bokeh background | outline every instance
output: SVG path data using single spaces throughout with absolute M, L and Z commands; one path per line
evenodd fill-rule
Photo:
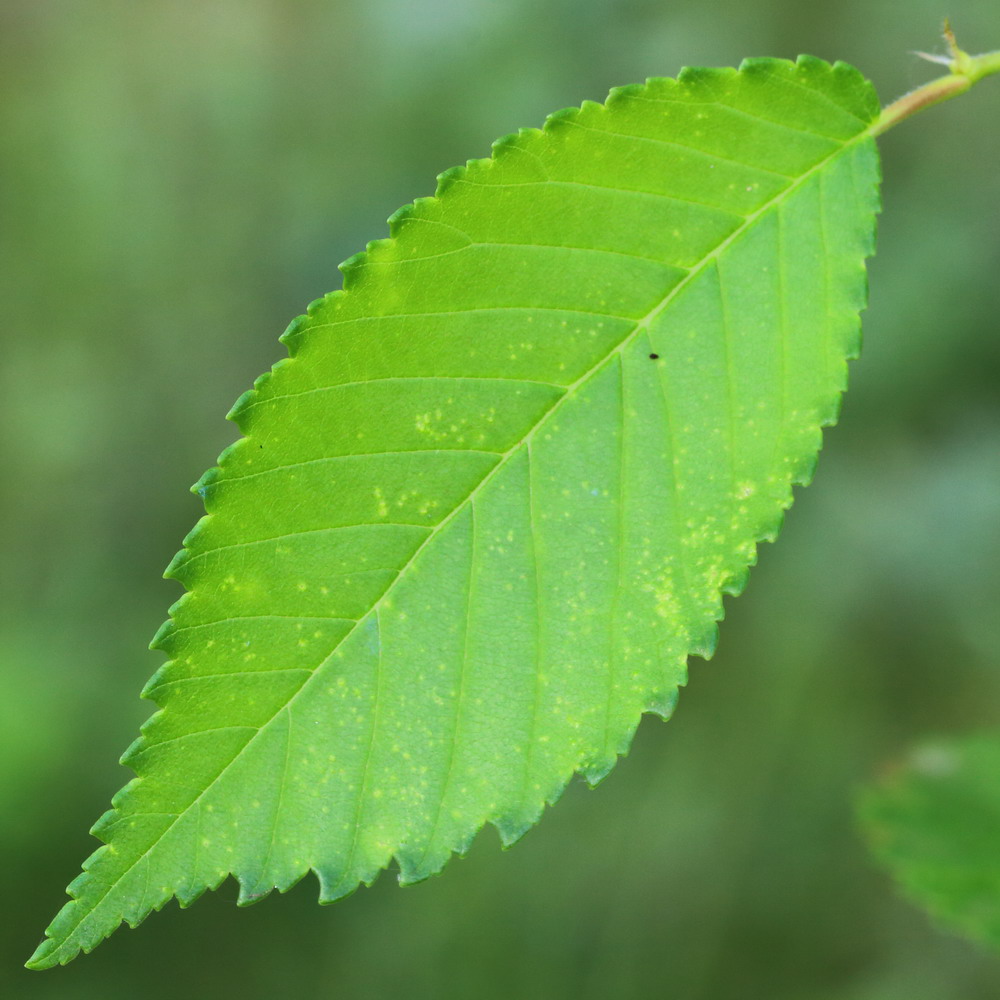
M 173 905 L 64 969 L 38 974 L 20 969 L 94 842 L 86 831 L 129 775 L 115 762 L 151 708 L 135 696 L 160 659 L 144 647 L 180 590 L 159 575 L 200 510 L 186 489 L 236 433 L 222 416 L 248 383 L 283 353 L 275 338 L 308 301 L 340 285 L 336 263 L 387 231 L 383 219 L 414 196 L 431 193 L 436 172 L 488 150 L 492 138 L 621 84 L 695 65 L 735 64 L 744 56 L 812 54 L 854 62 L 873 79 L 885 101 L 937 73 L 910 52 L 934 47 L 944 13 L 971 50 L 1000 47 L 1000 11 L 977 0 L 843 0 L 819 5 L 785 0 L 3 0 L 0 4 L 0 617 L 0 994 L 19 1000 L 242 996 L 246 998 L 668 998 L 680 1000 L 993 1000 L 1000 995 L 1000 960 L 934 928 L 871 863 L 853 825 L 855 788 L 899 757 L 914 738 L 1000 724 L 1000 171 L 997 162 L 1000 80 L 885 136 L 885 201 L 862 358 L 838 428 L 828 434 L 815 486 L 801 494 L 777 546 L 766 546 L 744 597 L 730 603 L 717 658 L 698 662 L 672 722 L 645 720 L 630 756 L 595 793 L 576 783 L 523 843 L 503 854 L 490 830 L 439 879 L 401 891 L 391 875 L 334 907 L 317 908 L 311 880 L 256 907 L 237 911 L 231 882 L 184 913 Z

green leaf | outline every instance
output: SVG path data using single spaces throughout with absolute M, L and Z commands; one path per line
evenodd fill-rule
M 865 790 L 859 800 L 859 816 L 874 854 L 900 884 L 906 894 L 943 924 L 996 949 L 1000 945 L 1000 735 L 988 733 L 945 742 L 929 743 L 913 751 L 905 763 Z
M 865 299 L 864 257 L 872 252 L 878 164 L 870 129 L 879 107 L 871 87 L 851 66 L 806 59 L 746 61 L 740 70 L 695 70 L 614 91 L 605 105 L 587 103 L 495 143 L 493 157 L 442 174 L 435 198 L 421 199 L 391 217 L 391 236 L 344 263 L 344 290 L 314 304 L 283 336 L 290 354 L 238 401 L 231 415 L 245 435 L 196 486 L 208 510 L 167 572 L 189 590 L 153 643 L 171 656 L 143 692 L 161 706 L 123 759 L 138 773 L 93 830 L 101 840 L 31 964 L 45 968 L 93 947 L 123 920 L 134 925 L 174 896 L 185 906 L 233 873 L 245 904 L 316 872 L 323 902 L 346 895 L 396 859 L 404 884 L 432 876 L 488 822 L 509 845 L 531 827 L 576 771 L 596 783 L 626 751 L 643 711 L 670 716 L 689 654 L 711 655 L 724 594 L 741 591 L 758 541 L 775 537 L 795 484 L 811 477 L 823 425 L 834 422 Z

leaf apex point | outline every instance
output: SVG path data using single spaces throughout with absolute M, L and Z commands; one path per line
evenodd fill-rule
M 54 945 L 54 939 L 50 937 L 46 937 L 38 945 L 28 960 L 24 965 L 25 968 L 34 971 L 43 971 L 56 965 L 57 961 L 50 960 L 51 953 L 55 950 Z

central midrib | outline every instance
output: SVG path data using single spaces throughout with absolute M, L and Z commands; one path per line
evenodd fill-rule
M 212 790 L 241 756 L 284 710 L 289 709 L 331 661 L 334 654 L 384 603 L 400 580 L 425 549 L 468 503 L 472 502 L 522 447 L 526 446 L 558 411 L 564 402 L 622 352 L 657 318 L 684 289 L 761 218 L 788 198 L 805 183 L 830 163 L 863 140 L 872 138 L 872 125 L 868 126 L 814 165 L 745 219 L 743 223 L 706 255 L 644 316 L 640 318 L 616 346 L 569 386 L 524 436 L 501 455 L 496 464 L 464 498 L 428 534 L 369 609 L 335 645 L 283 704 L 254 733 L 195 798 L 165 827 L 142 853 L 105 890 L 96 903 L 82 914 L 72 932 L 65 938 L 61 947 L 65 947 L 86 919 L 107 901 L 112 892 L 138 863 L 147 857 L 178 822 Z

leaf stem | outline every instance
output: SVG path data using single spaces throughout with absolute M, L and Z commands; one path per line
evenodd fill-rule
M 932 61 L 945 63 L 951 71 L 948 75 L 932 81 L 908 93 L 883 109 L 879 117 L 870 128 L 869 134 L 873 136 L 880 135 L 917 112 L 965 92 L 981 79 L 990 75 L 1000 73 L 1000 50 L 972 57 L 959 48 L 950 26 L 946 23 L 944 33 L 951 58 L 924 56 Z

